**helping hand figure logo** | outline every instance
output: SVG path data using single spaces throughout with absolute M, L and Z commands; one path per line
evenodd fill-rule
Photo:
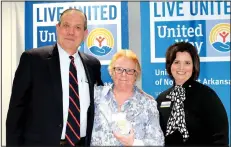
M 229 52 L 231 47 L 229 46 L 231 45 L 230 42 L 230 24 L 222 23 L 221 24 L 217 24 L 217 25 L 213 27 L 210 33 L 209 38 L 211 44 L 217 51 L 224 52 Z
M 108 29 L 101 28 L 97 28 L 93 30 L 92 30 L 88 36 L 87 41 L 87 46 L 88 48 L 94 55 L 101 56 L 107 55 L 112 49 L 114 46 L 114 40 L 113 36 L 110 31 L 106 30 Z

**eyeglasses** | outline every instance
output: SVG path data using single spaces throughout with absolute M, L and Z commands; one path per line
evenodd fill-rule
M 125 71 L 127 73 L 125 74 L 132 75 L 137 71 L 134 69 L 125 69 L 121 67 L 115 67 L 113 68 L 116 73 L 121 74 Z

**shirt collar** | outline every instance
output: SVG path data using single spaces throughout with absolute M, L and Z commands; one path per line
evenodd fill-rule
M 69 58 L 70 55 L 67 53 L 69 52 L 67 52 L 57 43 L 58 50 L 60 55 L 66 57 L 64 58 Z M 79 57 L 78 54 L 78 49 L 77 49 L 75 54 L 72 55 L 74 58 L 75 59 Z
M 112 94 L 113 96 L 113 90 L 114 84 L 112 83 L 104 83 L 104 87 L 102 92 L 102 96 L 106 98 L 108 100 L 111 98 L 113 98 Z M 134 86 L 134 90 L 133 94 L 129 100 L 131 100 L 135 99 L 136 95 L 138 94 L 138 90 L 137 86 Z

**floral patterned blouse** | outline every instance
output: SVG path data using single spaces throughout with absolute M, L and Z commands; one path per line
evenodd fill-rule
M 133 96 L 128 99 L 121 107 L 121 112 L 126 113 L 126 118 L 131 124 L 134 131 L 135 140 L 133 145 L 158 146 L 164 146 L 164 136 L 159 123 L 159 113 L 157 109 L 157 104 L 154 98 L 152 99 L 143 94 L 139 92 L 138 88 L 135 85 Z M 118 105 L 115 99 L 112 90 L 114 85 L 109 83 L 104 86 L 95 86 L 95 114 L 94 123 L 91 141 L 91 145 L 96 146 L 122 146 L 122 144 L 114 137 L 113 132 L 115 129 L 112 117 L 112 114 L 118 112 Z

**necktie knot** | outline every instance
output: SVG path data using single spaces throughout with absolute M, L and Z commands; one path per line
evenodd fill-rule
M 74 57 L 73 56 L 70 56 L 68 57 L 72 60 L 70 61 L 74 61 Z

